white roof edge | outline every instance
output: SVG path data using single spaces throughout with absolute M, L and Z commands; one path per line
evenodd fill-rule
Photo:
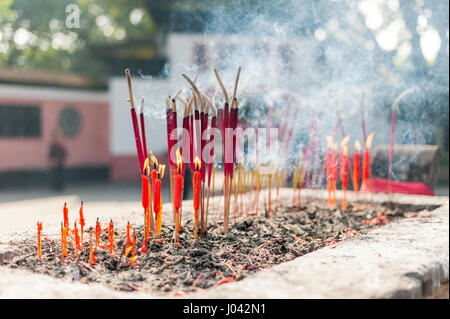
M 37 99 L 54 100 L 59 100 L 83 102 L 87 102 L 108 103 L 108 91 L 97 92 L 84 89 L 73 89 L 53 87 L 45 87 L 9 84 L 0 84 L 0 98 L 9 98 L 28 99 L 33 100 Z

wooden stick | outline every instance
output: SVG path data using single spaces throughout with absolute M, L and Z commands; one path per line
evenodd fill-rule
M 233 94 L 232 96 L 232 100 L 233 102 L 236 98 L 237 88 L 239 80 L 240 73 L 241 71 L 241 67 L 239 67 L 237 72 L 235 81 L 234 86 Z
M 220 87 L 221 87 L 224 97 L 225 103 L 229 103 L 228 95 L 226 90 L 221 79 L 217 70 L 218 69 L 214 69 L 214 72 Z

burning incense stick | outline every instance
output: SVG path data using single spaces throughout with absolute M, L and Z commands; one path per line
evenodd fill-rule
M 100 238 L 102 230 L 101 225 L 99 221 L 99 218 L 97 217 L 95 229 L 95 248 L 98 248 L 100 244 Z
M 63 212 L 63 226 L 66 228 L 70 227 L 69 226 L 68 209 L 67 205 L 68 204 L 64 203 Z
M 141 107 L 139 108 L 140 122 L 142 139 L 143 151 L 143 156 L 144 162 L 148 156 L 146 138 L 145 123 L 143 109 L 144 111 L 144 98 L 142 98 L 141 101 Z
M 150 173 L 149 160 L 147 157 L 144 163 L 144 167 L 142 177 L 142 205 L 144 209 L 144 224 L 145 228 L 144 232 L 145 242 L 150 238 L 150 229 L 154 230 L 154 223 L 152 213 L 150 209 L 151 205 L 150 194 L 151 192 L 149 175 Z
M 127 222 L 126 231 L 126 248 L 128 248 L 131 244 L 131 235 L 130 230 L 131 232 L 131 226 L 129 222 Z
M 125 73 L 127 79 L 129 94 L 129 100 L 131 109 L 130 110 L 131 113 L 134 132 L 136 145 L 140 171 L 142 172 L 144 160 L 143 150 L 139 133 L 137 118 L 132 91 L 131 77 L 130 70 L 126 68 Z
M 81 251 L 80 237 L 78 231 L 77 223 L 75 221 L 74 226 L 72 232 L 75 238 L 75 240 L 73 243 L 75 254 L 75 260 L 78 261 L 78 253 L 79 249 Z
M 62 248 L 61 259 L 64 263 L 65 262 L 65 258 L 68 256 L 67 245 L 67 228 L 63 226 L 63 223 L 61 223 L 61 246 Z
M 92 227 L 90 227 L 89 234 L 90 235 L 89 244 L 90 262 L 91 269 L 96 262 L 95 252 L 96 248 L 92 246 L 92 235 L 93 231 Z
M 175 233 L 176 245 L 179 245 L 178 233 L 179 233 L 181 221 L 180 210 L 182 204 L 183 194 L 183 189 L 184 185 L 182 171 L 183 162 L 179 148 L 176 153 L 177 159 L 177 169 L 175 173 L 174 180 L 174 206 L 177 213 L 177 217 L 175 229 Z

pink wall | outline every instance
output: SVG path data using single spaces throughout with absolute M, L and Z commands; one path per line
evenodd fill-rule
M 138 159 L 137 155 L 123 155 L 121 156 L 112 156 L 110 163 L 110 180 L 114 182 L 140 182 L 140 176 Z M 166 169 L 165 174 L 169 174 L 168 161 L 167 154 L 156 153 L 155 155 L 158 161 L 158 163 L 166 165 Z
M 33 104 L 41 106 L 41 137 L 37 138 L 4 138 L 0 137 L 0 171 L 28 169 L 45 168 L 49 166 L 48 153 L 54 130 L 59 126 L 58 121 L 61 110 L 69 104 L 77 109 L 81 116 L 81 128 L 79 133 L 72 138 L 63 136 L 62 141 L 68 153 L 66 164 L 68 166 L 86 166 L 109 165 L 110 156 L 109 149 L 109 143 L 108 104 L 98 102 L 92 103 L 72 101 L 41 100 L 20 98 L 21 99 L 5 98 L 0 97 L 0 104 L 6 104 L 10 105 L 19 104 Z

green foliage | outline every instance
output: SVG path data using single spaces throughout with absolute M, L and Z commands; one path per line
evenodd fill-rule
M 149 14 L 145 12 L 145 4 L 143 0 L 98 0 L 94 2 L 89 0 L 0 0 L 0 68 L 29 69 L 43 69 L 81 73 L 92 75 L 104 74 L 107 70 L 106 64 L 91 52 L 90 47 L 120 43 L 132 39 L 146 39 L 157 30 Z M 77 4 L 80 9 L 80 28 L 68 28 L 65 23 L 67 17 L 66 6 L 70 4 Z M 141 19 L 135 19 L 133 24 L 130 18 L 131 11 L 141 9 L 137 15 Z

